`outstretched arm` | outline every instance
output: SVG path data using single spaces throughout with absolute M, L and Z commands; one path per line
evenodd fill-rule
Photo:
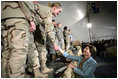
M 62 55 L 66 58 L 71 60 L 78 61 L 80 58 L 80 56 L 73 56 L 69 55 L 66 51 L 65 53 L 64 50 L 62 50 L 58 45 L 58 50 L 61 54 L 62 52 Z

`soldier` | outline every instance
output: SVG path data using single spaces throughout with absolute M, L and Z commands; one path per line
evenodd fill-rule
M 72 43 L 73 39 L 71 30 L 70 29 L 68 30 L 70 34 L 69 36 L 70 38 L 70 50 L 72 47 Z
M 46 63 L 47 59 L 46 54 L 47 56 L 46 45 L 46 35 L 48 37 L 54 47 L 55 50 L 57 46 L 57 45 L 55 41 L 55 36 L 53 30 L 54 27 L 52 23 L 52 13 L 56 18 L 57 14 L 58 16 L 59 14 L 62 10 L 60 3 L 56 2 L 55 3 L 49 4 L 49 7 L 36 3 L 37 10 L 36 11 L 39 16 L 42 20 L 43 21 L 39 24 L 42 26 L 43 31 L 45 32 L 44 35 L 42 34 L 43 32 L 40 32 L 41 33 L 42 37 L 40 39 L 40 36 L 36 36 L 39 32 L 36 33 L 35 34 L 35 42 L 36 46 L 38 49 L 39 52 L 40 50 L 41 67 L 41 71 L 44 73 L 47 73 L 53 70 L 54 69 L 51 69 L 47 68 Z
M 25 76 L 26 58 L 30 51 L 31 56 L 32 54 L 31 61 L 33 63 L 31 63 L 34 73 L 35 77 L 45 77 L 49 75 L 47 75 L 41 74 L 39 70 L 40 64 L 39 66 L 38 52 L 36 50 L 35 44 L 33 42 L 33 37 L 32 32 L 34 32 L 36 28 L 35 29 L 34 16 L 34 6 L 33 2 L 27 2 L 29 1 L 23 2 L 18 1 L 20 2 L 15 1 L 10 2 L 6 1 L 8 2 L 3 2 L 1 3 L 2 9 L 2 14 L 1 12 L 2 20 L 2 34 L 4 42 L 4 47 L 5 47 L 3 51 L 2 52 L 2 61 L 1 65 L 2 77 L 19 78 L 23 78 Z
M 64 39 L 61 27 L 62 26 L 60 22 L 58 22 L 57 27 L 57 36 L 59 45 L 63 50 L 64 46 Z
M 49 55 L 49 57 L 51 61 L 55 61 L 56 56 L 56 52 L 54 48 L 52 43 L 51 42 L 47 36 L 47 48 Z M 56 44 L 58 44 L 58 41 L 56 35 L 57 31 L 56 27 L 57 29 L 57 25 L 55 21 L 56 20 L 52 20 L 52 23 L 54 27 L 53 32 L 54 32 Z
M 70 47 L 70 32 L 68 30 L 67 26 L 65 26 L 64 29 L 63 33 L 64 37 L 65 48 L 66 52 Z

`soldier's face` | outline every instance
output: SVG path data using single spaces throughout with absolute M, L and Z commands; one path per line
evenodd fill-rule
M 62 9 L 63 8 L 58 8 L 54 7 L 53 12 L 52 14 L 56 17 L 57 16 L 61 13 Z
M 52 22 L 53 25 L 57 24 L 55 23 L 57 22 Z
M 57 26 L 56 22 L 52 22 L 53 25 L 56 26 Z
M 57 26 L 61 28 L 62 25 L 60 24 Z

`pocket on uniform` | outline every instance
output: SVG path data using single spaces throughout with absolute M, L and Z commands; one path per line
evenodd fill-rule
M 22 30 L 16 30 L 12 31 L 10 39 L 10 43 L 11 42 L 13 47 L 16 49 L 20 49 L 25 48 L 26 35 L 26 31 Z

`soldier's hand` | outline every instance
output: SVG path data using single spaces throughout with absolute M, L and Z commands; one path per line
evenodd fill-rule
M 36 26 L 33 20 L 31 23 L 30 21 L 30 31 L 33 32 L 36 30 Z
M 60 47 L 58 45 L 54 44 L 54 49 L 58 51 Z
M 57 51 L 60 51 L 60 47 L 61 46 L 57 45 Z

